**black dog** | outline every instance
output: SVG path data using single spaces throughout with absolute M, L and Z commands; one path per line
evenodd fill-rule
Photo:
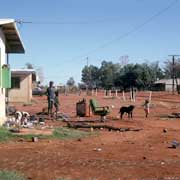
M 122 106 L 124 107 L 121 107 L 119 112 L 121 115 L 121 120 L 122 118 L 124 113 L 127 113 L 129 118 L 132 118 L 133 113 L 133 109 L 136 107 L 133 105 L 131 105 L 127 107 Z

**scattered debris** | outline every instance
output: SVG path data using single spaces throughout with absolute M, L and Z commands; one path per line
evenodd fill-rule
M 45 118 L 42 116 L 31 115 L 27 112 L 21 111 L 16 111 L 13 116 L 8 116 L 6 121 L 3 125 L 4 127 L 8 129 L 12 132 L 16 132 L 15 133 L 19 132 L 21 128 L 33 128 L 38 126 L 36 125 L 45 126 Z
M 90 128 L 91 130 L 94 129 L 99 129 L 103 128 L 104 129 L 108 129 L 110 131 L 112 130 L 121 132 L 130 131 L 139 131 L 143 129 L 141 128 L 136 129 L 130 128 L 120 128 L 107 125 L 103 124 L 104 125 L 91 125 L 87 123 L 78 123 L 74 122 L 74 123 L 67 122 L 67 126 L 70 128 L 76 128 L 74 129 L 83 128 Z
M 70 120 L 67 122 L 74 123 L 93 123 L 102 122 L 99 120 L 87 120 L 83 119 L 85 120 L 81 119 L 83 120 L 76 120 L 78 121 Z
M 8 130 L 11 132 L 16 133 L 20 133 L 20 129 L 18 128 L 13 128 Z
M 63 113 L 59 112 L 57 114 L 57 119 L 55 120 L 61 120 L 65 121 L 65 122 L 70 120 L 70 117 L 67 115 Z
M 180 146 L 180 142 L 178 142 L 175 140 L 171 142 L 171 147 L 174 148 L 179 148 Z
M 111 105 L 112 110 L 114 108 L 116 107 L 113 105 Z
M 180 118 L 180 113 L 172 113 L 172 116 L 173 114 L 176 118 Z
M 92 150 L 97 151 L 98 151 L 98 152 L 103 150 L 100 148 L 95 148 Z
M 16 109 L 14 106 L 7 106 L 6 111 L 7 109 L 7 114 L 10 116 L 14 115 L 17 110 Z
M 23 142 L 24 140 L 25 139 L 22 138 L 18 139 L 18 142 Z
M 32 142 L 38 142 L 38 137 L 32 137 Z
M 180 118 L 180 113 L 172 113 L 166 116 L 169 118 Z

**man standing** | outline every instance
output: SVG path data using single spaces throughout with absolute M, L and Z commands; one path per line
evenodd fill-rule
M 48 86 L 47 91 L 48 105 L 48 116 L 50 114 L 52 117 L 52 112 L 55 96 L 55 91 L 53 87 L 53 83 L 51 80 L 49 83 L 49 88 Z

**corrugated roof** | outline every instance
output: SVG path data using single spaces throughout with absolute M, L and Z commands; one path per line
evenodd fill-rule
M 14 74 L 36 74 L 36 70 L 34 69 L 11 69 L 11 73 Z
M 0 27 L 1 27 L 3 32 L 5 36 L 6 42 L 6 53 L 25 53 L 25 51 L 23 43 L 20 36 L 19 32 L 17 28 L 16 23 L 14 19 L 0 19 Z
M 156 84 L 160 83 L 165 84 L 172 84 L 172 81 L 174 80 L 170 79 L 162 79 L 157 81 L 154 83 Z M 177 80 L 178 84 L 180 84 L 180 79 L 178 77 Z M 176 78 L 175 80 L 175 85 L 176 83 Z

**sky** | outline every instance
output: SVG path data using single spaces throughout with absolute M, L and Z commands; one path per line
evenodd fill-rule
M 11 18 L 25 22 L 17 25 L 19 30 L 25 47 L 25 54 L 14 54 L 9 56 L 10 60 L 11 68 L 23 68 L 27 62 L 31 63 L 37 68 L 42 67 L 44 74 L 44 85 L 52 80 L 57 84 L 65 84 L 70 77 L 74 77 L 76 83 L 81 82 L 81 73 L 82 69 L 87 63 L 88 56 L 88 64 L 100 67 L 102 61 L 104 60 L 116 63 L 120 63 L 123 56 L 128 56 L 129 63 L 138 63 L 159 61 L 162 66 L 169 54 L 180 54 L 180 25 L 179 21 L 180 17 L 180 1 L 176 0 L 96 0 L 33 0 L 29 1 L 25 0 L 0 0 L 0 18 Z M 170 5 L 171 7 L 165 10 L 163 10 Z

